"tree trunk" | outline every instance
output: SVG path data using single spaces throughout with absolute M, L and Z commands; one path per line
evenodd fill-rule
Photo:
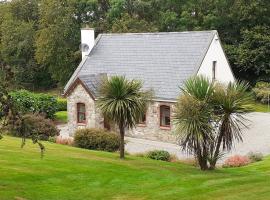
M 215 169 L 216 164 L 218 159 L 218 156 L 220 152 L 220 148 L 222 141 L 224 133 L 224 128 L 225 130 L 224 126 L 226 126 L 223 124 L 227 123 L 227 118 L 225 118 L 222 123 L 219 136 L 218 137 L 216 146 L 215 150 L 214 155 L 210 163 L 210 168 L 211 170 Z
M 196 150 L 196 155 L 198 162 L 199 165 L 201 170 L 206 171 L 204 170 L 208 170 L 207 159 L 207 157 L 205 157 L 205 153 L 207 153 L 203 151 L 205 150 L 201 150 L 199 145 L 197 145 Z
M 119 125 L 120 135 L 120 159 L 124 159 L 125 155 L 124 157 L 125 150 L 125 146 L 124 141 L 125 130 L 123 126 L 121 125 Z

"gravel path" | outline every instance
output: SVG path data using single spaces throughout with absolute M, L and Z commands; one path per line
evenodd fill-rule
M 250 123 L 249 129 L 245 129 L 243 132 L 243 142 L 237 143 L 232 151 L 228 153 L 225 157 L 236 154 L 245 155 L 251 151 L 256 152 L 260 152 L 265 155 L 270 154 L 270 113 L 252 113 L 247 115 L 247 118 L 250 120 L 249 125 Z M 180 147 L 175 144 L 168 143 L 135 138 L 126 137 L 127 142 L 126 147 L 127 152 L 132 154 L 137 153 L 141 153 L 156 149 L 161 150 L 166 150 L 172 154 L 176 155 L 179 159 L 183 159 L 191 157 L 185 153 L 181 151 Z M 58 126 L 61 130 L 61 137 L 68 137 L 66 124 Z

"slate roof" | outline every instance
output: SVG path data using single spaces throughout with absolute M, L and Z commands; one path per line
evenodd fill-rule
M 96 99 L 99 95 L 98 88 L 101 83 L 103 79 L 103 78 L 107 76 L 107 75 L 103 73 L 101 74 L 97 74 L 83 75 L 79 75 L 78 78 L 83 82 L 86 87 L 91 93 Z
M 66 86 L 64 91 L 67 91 L 71 84 L 75 81 L 77 77 L 84 77 L 80 79 L 96 91 L 98 82 L 92 80 L 94 74 L 106 73 L 109 77 L 113 75 L 123 75 L 130 79 L 138 79 L 144 81 L 144 89 L 153 89 L 157 100 L 175 100 L 179 94 L 179 86 L 182 86 L 186 79 L 191 76 L 196 74 L 212 41 L 216 31 L 192 31 L 190 32 L 147 33 L 135 33 L 113 34 L 100 34 L 96 40 L 96 43 L 89 55 L 85 57 L 75 72 Z

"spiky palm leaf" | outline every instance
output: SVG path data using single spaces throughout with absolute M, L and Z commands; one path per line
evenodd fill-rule
M 139 121 L 141 117 L 142 113 L 144 113 L 150 98 L 152 97 L 149 91 L 142 91 L 142 82 L 137 80 L 133 80 L 129 81 L 125 77 L 121 76 L 114 76 L 109 79 L 104 80 L 101 86 L 100 91 L 100 97 L 97 102 L 97 105 L 103 114 L 103 115 L 107 117 L 117 124 L 121 124 L 125 127 L 129 128 L 133 128 Z
M 209 102 L 211 101 L 214 91 L 214 86 L 208 79 L 201 76 L 197 76 L 191 78 L 186 81 L 185 85 L 181 88 L 182 94 L 179 99 L 176 105 L 176 110 L 174 118 L 174 123 L 176 127 L 176 131 L 180 144 L 185 151 L 190 152 L 196 156 L 202 169 L 204 170 L 207 169 L 207 161 L 208 147 L 213 139 L 213 127 L 211 123 L 211 119 L 213 118 L 213 108 Z
M 213 102 L 216 108 L 217 113 L 220 117 L 220 122 L 219 120 L 220 125 L 219 136 L 222 143 L 223 150 L 230 150 L 234 141 L 242 141 L 242 131 L 243 127 L 247 127 L 246 123 L 247 119 L 243 116 L 247 113 L 251 111 L 252 105 L 252 96 L 250 92 L 248 92 L 249 84 L 242 82 L 237 82 L 233 83 L 230 83 L 226 86 L 217 87 L 214 95 Z
M 101 85 L 100 90 L 100 97 L 97 102 L 98 107 L 106 118 L 117 124 L 119 128 L 121 141 L 120 142 L 120 158 L 124 158 L 124 142 L 125 128 L 132 128 L 136 126 L 140 120 L 142 115 L 146 110 L 147 106 L 150 101 L 152 97 L 152 91 L 142 91 L 142 82 L 137 80 L 133 80 L 129 81 L 125 77 L 121 76 L 114 76 L 108 79 L 104 79 Z

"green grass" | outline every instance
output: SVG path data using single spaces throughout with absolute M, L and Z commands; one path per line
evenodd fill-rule
M 22 199 L 35 200 L 89 200 L 97 199 L 104 200 L 110 199 L 119 200 L 143 200 L 147 199 L 160 200 L 171 200 L 175 199 L 188 200 L 211 200 L 215 199 L 222 200 L 263 200 L 270 199 L 270 158 L 268 157 L 263 161 L 255 163 L 245 167 L 221 169 L 210 172 L 202 172 L 196 168 L 185 164 L 156 161 L 144 158 L 128 156 L 126 160 L 119 160 L 118 154 L 85 150 L 77 148 L 54 144 L 49 143 L 45 143 L 46 149 L 45 157 L 41 160 L 38 146 L 31 144 L 30 140 L 22 150 L 20 147 L 20 139 L 6 136 L 0 141 L 0 200 Z
M 257 112 L 270 112 L 270 110 L 268 110 L 268 105 L 267 104 L 263 104 L 258 102 L 254 102 L 253 107 L 254 111 Z
M 67 111 L 58 111 L 60 112 L 56 112 L 55 115 L 55 120 L 59 123 L 67 123 Z

